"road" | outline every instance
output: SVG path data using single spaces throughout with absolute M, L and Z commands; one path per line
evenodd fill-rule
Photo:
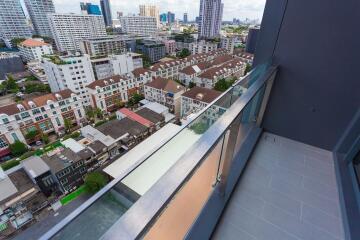
M 36 240 L 40 238 L 41 236 L 67 216 L 74 210 L 87 200 L 90 197 L 84 194 L 83 194 L 68 204 L 60 208 L 57 212 L 53 212 L 53 211 L 47 216 L 38 222 L 35 223 L 28 228 L 18 234 L 11 239 L 16 240 Z

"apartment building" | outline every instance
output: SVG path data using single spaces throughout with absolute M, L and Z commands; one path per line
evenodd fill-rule
M 208 53 L 214 51 L 218 49 L 218 43 L 214 42 L 204 41 L 206 40 L 200 40 L 202 41 L 194 42 L 190 43 L 189 45 L 189 49 L 192 55 L 193 54 Z
M 25 100 L 19 103 L 16 103 L 0 107 L 0 130 L 1 134 L 0 139 L 0 151 L 4 151 L 3 154 L 8 152 L 8 146 L 18 140 L 24 142 L 26 141 L 31 142 L 36 140 L 43 133 L 60 133 L 65 129 L 64 120 L 67 119 L 75 126 L 80 126 L 85 120 L 85 111 L 76 94 L 68 89 L 62 91 L 41 96 Z M 37 136 L 31 139 L 26 139 L 26 134 L 33 131 L 37 131 Z
M 139 93 L 144 94 L 144 85 L 152 80 L 152 73 L 148 69 L 142 68 L 138 68 L 134 70 L 129 74 L 127 76 L 134 81 L 136 88 Z
M 220 96 L 222 93 L 218 91 L 211 89 L 196 86 L 182 94 L 181 99 L 181 117 L 184 118 L 192 114 L 194 114 L 200 111 Z
M 174 40 L 164 40 L 163 42 L 165 45 L 166 54 L 169 55 L 176 55 L 176 41 Z
M 111 27 L 113 23 L 112 18 L 112 16 L 110 2 L 109 0 L 100 0 L 100 4 L 101 10 L 105 24 L 106 27 Z
M 32 24 L 33 24 L 34 28 L 36 34 L 45 37 L 52 37 L 51 28 L 50 30 L 49 20 L 47 15 L 50 14 L 55 13 L 55 9 L 54 5 L 53 0 L 24 0 L 28 12 L 30 16 Z
M 142 4 L 144 5 L 139 5 L 140 15 L 141 16 L 153 17 L 156 18 L 156 23 L 158 29 L 160 26 L 160 18 L 159 7 L 155 5 L 146 5 Z
M 184 85 L 189 86 L 190 83 L 194 83 L 195 76 L 196 77 L 200 75 L 200 74 L 210 66 L 209 62 L 199 62 L 199 63 L 189 66 L 186 67 L 179 71 L 179 79 Z
M 50 28 L 58 50 L 61 51 L 69 51 L 80 50 L 80 41 L 89 38 L 106 37 L 106 31 L 103 17 L 98 15 L 67 14 L 63 13 L 55 13 L 48 16 L 49 20 Z
M 176 79 L 178 78 L 179 70 L 183 69 L 188 64 L 186 60 L 180 59 L 173 59 L 175 60 L 171 60 L 163 62 L 159 62 L 149 67 L 149 69 L 154 77 L 171 78 Z
M 220 47 L 227 50 L 230 54 L 233 54 L 235 45 L 235 38 L 233 37 L 221 37 L 220 42 Z
M 221 79 L 227 79 L 233 77 L 237 78 L 245 75 L 246 64 L 242 61 L 238 59 L 234 59 L 234 60 L 229 61 L 219 66 L 210 68 L 205 71 L 195 78 L 194 81 L 197 87 L 198 86 L 208 88 L 212 88 L 216 85 L 214 84 Z
M 31 61 L 27 63 L 27 65 L 28 71 L 40 81 L 45 84 L 48 84 L 48 78 L 46 74 L 45 73 L 42 63 L 39 61 Z
M 122 30 L 124 33 L 137 35 L 153 35 L 157 33 L 157 18 L 155 17 L 141 16 L 124 16 L 120 18 L 120 22 L 122 27 Z
M 145 84 L 145 99 L 152 102 L 156 102 L 166 106 L 169 110 L 177 115 L 181 114 L 180 113 L 181 95 L 186 91 L 185 87 L 172 80 L 167 79 L 159 77 L 157 77 L 150 82 Z
M 15 55 L 17 54 L 1 52 L 0 55 L 0 80 L 4 80 L 6 78 L 6 74 L 8 73 L 12 73 L 21 72 L 25 71 L 25 67 L 20 57 L 21 56 Z
M 27 39 L 19 44 L 18 46 L 20 53 L 20 55 L 24 61 L 28 62 L 34 60 L 36 60 L 41 61 L 43 55 L 49 55 L 53 54 L 53 50 L 51 45 L 46 43 L 41 39 Z
M 223 4 L 221 0 L 211 0 L 213 1 L 205 0 L 200 0 L 199 19 L 199 27 L 198 32 L 199 38 L 214 38 L 219 36 L 222 22 L 223 10 L 224 5 Z
M 90 105 L 90 97 L 86 91 L 86 86 L 96 80 L 93 71 L 90 58 L 88 55 L 84 54 L 85 55 L 66 55 L 62 56 L 54 55 L 50 55 L 43 58 L 43 64 L 45 72 L 48 77 L 48 81 L 51 89 L 54 92 L 62 90 L 69 89 L 77 94 L 78 94 L 80 100 L 84 106 Z
M 80 50 L 83 54 L 87 54 L 93 57 L 101 56 L 106 57 L 111 54 L 121 54 L 125 52 L 126 52 L 126 44 L 127 38 L 116 36 L 105 36 L 103 37 L 92 38 L 82 39 L 80 42 Z
M 86 86 L 87 92 L 89 93 L 91 100 L 91 105 L 92 107 L 101 109 L 104 112 L 114 112 L 119 108 L 121 103 L 124 103 L 128 101 L 128 91 L 131 90 L 129 81 L 131 80 L 119 75 L 115 75 L 105 79 L 97 80 Z
M 26 18 L 21 5 L 20 1 L 16 0 L 2 0 L 0 3 L 0 39 L 3 39 L 7 47 L 16 47 L 11 45 L 11 40 L 14 38 L 30 38 L 32 35 L 30 28 L 26 21 Z
M 151 63 L 153 63 L 157 62 L 162 58 L 166 56 L 166 53 L 165 44 L 159 41 L 153 40 L 143 40 L 136 43 L 136 51 L 139 52 L 140 52 L 145 55 L 150 59 Z

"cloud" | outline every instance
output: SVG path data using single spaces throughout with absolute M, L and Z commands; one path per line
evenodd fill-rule
M 178 19 L 182 19 L 183 13 L 187 12 L 190 20 L 194 19 L 198 15 L 199 9 L 199 4 L 200 0 L 110 0 L 113 16 L 115 19 L 117 11 L 123 12 L 126 16 L 129 13 L 137 14 L 139 11 L 139 4 L 155 4 L 159 6 L 161 12 L 173 11 Z M 224 8 L 223 20 L 231 20 L 234 18 L 246 19 L 244 18 L 257 19 L 255 18 L 261 19 L 265 3 L 266 0 L 223 0 Z M 79 4 L 82 0 L 54 0 L 56 11 L 63 13 L 71 12 L 78 13 L 80 12 L 80 8 Z M 98 0 L 83 0 L 85 2 L 89 2 L 100 5 Z

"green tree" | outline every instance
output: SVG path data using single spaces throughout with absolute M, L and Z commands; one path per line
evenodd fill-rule
M 64 121 L 64 127 L 66 132 L 69 132 L 71 130 L 72 126 L 71 120 L 65 118 Z
M 84 180 L 85 184 L 85 188 L 87 192 L 92 194 L 97 192 L 106 185 L 108 181 L 107 176 L 100 172 L 93 172 L 88 174 L 87 174 Z
M 224 78 L 219 80 L 215 83 L 214 90 L 215 90 L 223 92 L 227 90 L 231 85 L 231 83 L 227 81 Z
M 88 119 L 89 120 L 93 120 L 95 116 L 95 113 L 93 108 L 91 107 L 87 107 L 85 112 L 86 116 Z
M 23 38 L 14 38 L 11 40 L 11 44 L 13 48 L 17 48 L 18 44 L 19 44 L 27 39 Z
M 21 156 L 23 154 L 28 151 L 27 146 L 22 142 L 17 140 L 17 141 L 13 142 L 15 143 L 9 145 L 10 150 L 12 154 L 13 155 L 17 157 L 17 156 Z
M 8 75 L 8 80 L 3 82 L 3 84 L 8 92 L 10 92 L 14 93 L 18 92 L 19 88 L 19 87 L 14 79 L 12 75 Z
M 31 130 L 26 133 L 25 136 L 26 139 L 31 140 L 35 138 L 39 133 L 40 132 L 36 129 L 37 130 Z
M 94 111 L 95 116 L 99 119 L 103 119 L 104 115 L 102 110 L 99 108 L 95 108 Z
M 48 135 L 44 133 L 44 134 L 41 135 L 41 138 L 44 144 L 48 144 L 49 143 L 49 139 Z
M 247 63 L 246 65 L 245 74 L 246 74 L 251 71 L 252 67 L 251 64 Z
M 144 96 L 138 93 L 133 93 L 135 94 L 131 95 L 130 99 L 129 97 L 128 105 L 131 106 L 138 104 L 140 101 L 144 99 Z
M 197 85 L 193 82 L 190 82 L 188 87 L 191 89 L 192 88 L 196 86 Z
M 180 58 L 184 58 L 190 55 L 191 55 L 191 53 L 189 49 L 185 48 L 184 48 L 176 55 Z
M 25 86 L 25 93 L 29 94 L 32 93 L 36 92 L 49 93 L 51 92 L 49 85 L 47 85 L 40 83 L 26 83 Z

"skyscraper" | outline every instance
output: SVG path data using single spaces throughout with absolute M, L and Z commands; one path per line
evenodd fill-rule
M 6 45 L 10 47 L 11 45 L 10 41 L 14 38 L 27 38 L 32 36 L 31 32 L 29 27 L 26 22 L 26 18 L 25 16 L 19 0 L 1 0 L 0 3 L 0 39 L 3 39 L 5 41 Z
M 184 13 L 183 22 L 186 23 L 188 22 L 188 14 L 186 13 Z
M 220 0 L 200 0 L 199 23 L 199 38 L 214 38 L 219 36 L 220 32 L 221 25 L 223 12 L 223 5 Z
M 168 22 L 167 21 L 167 13 L 162 13 L 160 16 L 160 21 L 164 23 Z
M 102 15 L 101 14 L 101 12 L 99 6 L 91 3 L 88 3 L 80 2 L 80 7 L 83 14 Z
M 52 37 L 51 32 L 47 16 L 47 14 L 51 13 L 55 13 L 55 10 L 54 5 L 52 0 L 25 0 L 25 4 L 28 11 L 35 30 L 36 34 L 41 36 Z
M 102 37 L 106 36 L 105 24 L 102 16 L 98 15 L 67 14 L 54 13 L 49 16 L 49 21 L 53 37 L 59 51 L 67 51 L 80 50 L 80 45 L 79 47 L 80 40 L 88 38 L 97 37 Z
M 111 27 L 112 25 L 112 18 L 110 5 L 110 1 L 108 0 L 100 0 L 100 4 L 102 13 L 106 27 Z
M 169 11 L 167 14 L 167 19 L 168 23 L 174 23 L 175 21 L 175 14 Z
M 157 22 L 157 27 L 160 27 L 159 10 L 158 6 L 154 5 L 139 5 L 140 15 L 140 16 L 155 17 Z

